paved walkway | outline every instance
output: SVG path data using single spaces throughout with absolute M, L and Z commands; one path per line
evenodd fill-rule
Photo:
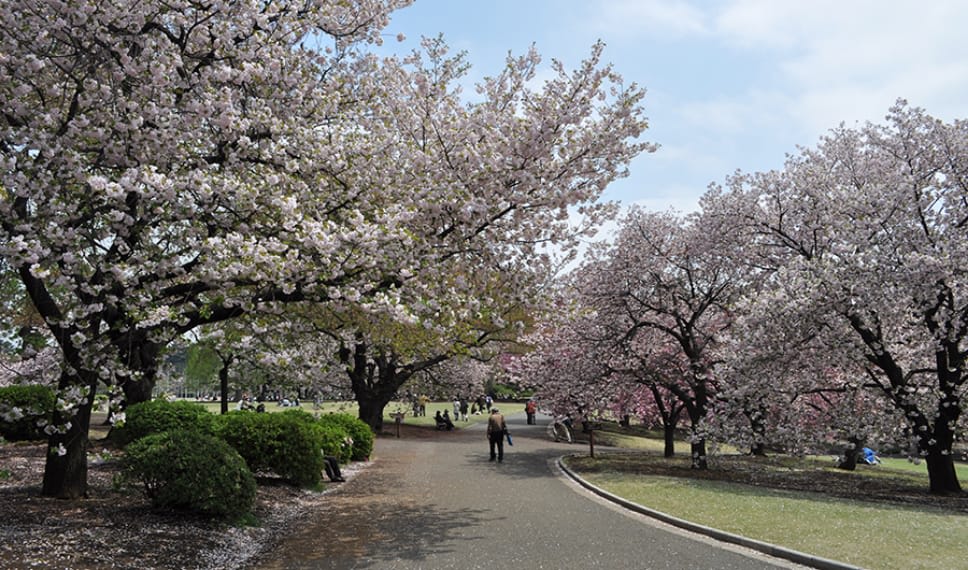
M 528 570 L 605 568 L 612 569 L 748 569 L 803 568 L 789 562 L 685 532 L 601 500 L 558 473 L 554 459 L 580 448 L 547 440 L 544 425 L 527 426 L 523 415 L 508 418 L 515 446 L 507 447 L 504 463 L 489 463 L 483 423 L 455 432 L 434 432 L 432 439 L 378 437 L 373 464 L 342 486 L 315 520 L 299 530 L 267 558 L 253 567 L 261 569 L 473 569 L 520 568 Z

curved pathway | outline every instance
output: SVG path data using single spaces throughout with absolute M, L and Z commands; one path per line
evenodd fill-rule
M 398 438 L 383 436 L 377 439 L 374 463 L 330 495 L 331 499 L 315 518 L 295 530 L 289 538 L 252 567 L 262 569 L 482 569 L 509 568 L 544 569 L 574 568 L 645 569 L 743 569 L 803 568 L 795 564 L 686 532 L 610 504 L 561 476 L 553 462 L 557 457 L 580 448 L 549 441 L 545 436 L 546 423 L 528 427 L 522 414 L 508 419 L 515 446 L 505 446 L 505 462 L 489 463 L 483 422 L 455 432 L 433 432 L 433 438 Z

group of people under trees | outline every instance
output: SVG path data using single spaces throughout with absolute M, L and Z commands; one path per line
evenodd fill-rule
M 478 415 L 488 413 L 491 409 L 494 401 L 491 395 L 483 394 L 478 396 L 472 401 L 458 395 L 452 400 L 452 416 L 450 410 L 436 411 L 435 420 L 437 429 L 450 430 L 454 428 L 453 421 L 468 421 L 470 415 Z M 418 395 L 408 394 L 408 399 L 412 408 L 414 417 L 425 416 L 427 406 L 431 399 L 424 395 Z

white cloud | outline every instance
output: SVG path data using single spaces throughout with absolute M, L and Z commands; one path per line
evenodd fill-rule
M 707 32 L 707 25 L 702 10 L 683 0 L 600 0 L 590 6 L 590 13 L 598 30 L 607 31 L 609 36 L 679 36 L 703 34 Z
M 951 118 L 964 115 L 968 105 L 962 95 L 968 86 L 968 62 L 964 30 L 968 28 L 968 12 L 962 2 L 937 0 L 929 2 L 903 0 L 883 1 L 870 0 L 846 2 L 830 0 L 808 2 L 778 2 L 766 0 L 738 0 L 719 13 L 716 19 L 716 32 L 725 42 L 774 58 L 778 81 L 773 88 L 787 92 L 790 108 L 788 113 L 808 132 L 820 133 L 839 124 L 881 120 L 896 98 L 905 98 L 936 116 Z

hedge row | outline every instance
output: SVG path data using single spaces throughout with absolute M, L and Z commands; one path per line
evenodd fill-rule
M 320 483 L 324 467 L 324 455 L 334 455 L 342 462 L 368 459 L 373 447 L 373 434 L 365 423 L 346 414 L 331 414 L 317 418 L 302 410 L 289 410 L 277 413 L 233 412 L 222 415 L 211 414 L 200 405 L 182 401 L 153 400 L 128 407 L 124 424 L 118 428 L 118 441 L 126 444 L 125 467 L 127 475 L 143 484 L 146 492 L 156 506 L 188 509 L 217 516 L 234 516 L 248 511 L 254 499 L 254 492 L 250 495 L 246 478 L 236 470 L 240 461 L 250 478 L 252 472 L 271 472 L 297 485 L 314 486 Z
M 56 397 L 54 391 L 48 387 L 39 385 L 16 385 L 0 388 L 0 436 L 10 441 L 46 439 L 47 435 L 43 429 L 50 421 L 56 402 Z

